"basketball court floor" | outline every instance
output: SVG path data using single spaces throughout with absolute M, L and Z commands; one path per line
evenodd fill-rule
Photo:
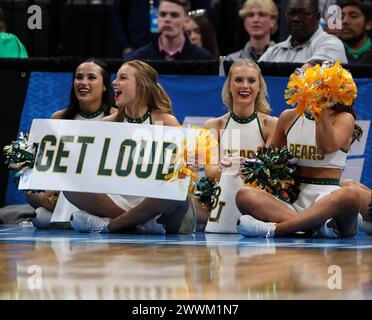
M 83 234 L 70 230 L 37 230 L 32 227 L 25 228 L 15 225 L 0 225 L 0 300 L 33 299 L 87 299 L 192 300 L 245 300 L 318 299 L 322 300 L 345 299 L 372 299 L 372 236 L 361 233 L 353 239 L 329 240 L 295 238 L 267 239 L 244 238 L 235 234 L 211 234 L 197 233 L 190 235 L 170 235 L 164 236 L 112 234 Z

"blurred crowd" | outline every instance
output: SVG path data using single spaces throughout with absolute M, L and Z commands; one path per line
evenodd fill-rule
M 114 25 L 119 41 L 122 45 L 123 56 L 127 58 L 180 60 L 185 59 L 216 59 L 220 56 L 227 56 L 228 61 L 240 58 L 249 58 L 255 61 L 286 62 L 303 62 L 311 60 L 338 60 L 344 63 L 372 63 L 371 44 L 369 36 L 372 27 L 371 12 L 371 4 L 367 1 L 346 0 L 341 1 L 293 0 L 284 1 L 264 0 L 228 1 L 220 0 L 203 1 L 205 7 L 191 11 L 191 3 L 185 0 L 163 1 L 131 1 L 115 0 L 116 8 L 114 12 Z M 182 47 L 185 40 L 185 50 L 190 49 L 189 43 L 207 50 L 210 56 L 197 54 L 185 55 L 178 49 Z M 158 11 L 157 28 L 151 28 L 151 17 L 155 7 Z M 149 21 L 149 25 L 140 24 L 140 21 Z M 171 11 L 177 11 L 177 17 L 171 15 Z M 167 47 L 174 54 L 166 54 Z M 152 45 L 147 44 L 152 41 Z
M 110 4 L 110 23 L 114 40 L 120 50 L 120 55 L 126 59 L 183 60 L 218 60 L 221 56 L 228 60 L 235 60 L 239 58 L 249 58 L 255 61 L 286 62 L 305 62 L 311 60 L 338 60 L 344 63 L 372 63 L 372 45 L 370 40 L 372 25 L 372 0 L 219 0 L 107 0 Z M 0 7 L 0 57 L 27 57 L 26 49 L 15 35 L 6 32 L 4 13 Z

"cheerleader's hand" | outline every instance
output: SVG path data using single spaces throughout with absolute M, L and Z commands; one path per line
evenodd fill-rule
M 53 211 L 55 207 L 55 201 L 51 201 L 52 197 L 57 198 L 58 194 L 57 192 L 53 191 L 45 191 L 34 193 L 36 192 L 28 191 L 24 191 L 23 194 L 27 202 L 35 209 L 39 207 L 43 207 L 48 210 L 53 212 Z
M 198 172 L 200 168 L 199 167 L 197 164 L 193 164 L 189 163 L 187 164 L 187 168 L 194 172 Z
M 226 171 L 239 175 L 241 165 L 244 160 L 244 158 L 236 155 L 232 155 L 230 156 L 224 156 L 221 161 L 220 164 L 220 168 L 222 172 L 228 172 Z
M 224 156 L 221 161 L 220 164 L 220 169 L 222 170 L 232 167 L 232 157 L 228 156 Z

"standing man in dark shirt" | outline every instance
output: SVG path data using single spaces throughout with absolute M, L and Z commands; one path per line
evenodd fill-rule
M 364 64 L 368 63 L 372 64 L 372 44 L 371 40 L 368 36 L 368 32 L 370 32 L 372 28 L 372 13 L 371 4 L 363 3 L 360 1 L 350 0 L 340 2 L 340 6 L 342 9 L 342 28 L 340 37 L 344 44 L 348 60 L 350 64 Z
M 133 59 L 154 60 L 213 60 L 212 55 L 206 50 L 191 44 L 184 34 L 184 26 L 190 10 L 190 2 L 187 0 L 160 0 L 159 2 L 158 19 L 159 35 L 147 45 L 135 51 L 129 58 Z

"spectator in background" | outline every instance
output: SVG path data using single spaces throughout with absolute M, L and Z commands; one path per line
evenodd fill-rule
M 364 3 L 356 0 L 347 0 L 340 3 L 340 7 L 342 8 L 342 28 L 340 37 L 344 44 L 349 63 L 372 63 L 372 45 L 371 40 L 368 35 L 368 33 L 372 28 L 372 13 L 371 4 Z
M 139 48 L 144 46 L 150 42 L 157 32 L 157 26 L 154 22 L 158 6 L 158 0 L 114 0 L 113 5 L 113 12 L 112 21 L 114 33 L 115 33 L 123 56 Z
M 312 60 L 328 60 L 333 61 L 337 60 L 343 63 L 348 63 L 342 41 L 336 37 L 323 31 L 319 24 L 320 17 L 318 0 L 288 0 L 285 13 L 287 30 L 290 35 L 285 41 L 281 42 L 270 48 L 260 57 L 259 62 L 265 61 L 270 62 L 282 62 L 303 63 Z
M 186 35 L 191 43 L 196 46 L 204 48 L 210 52 L 215 60 L 218 60 L 219 56 L 219 52 L 215 32 L 208 18 L 204 9 L 192 11 L 189 12 L 189 17 L 186 21 L 184 30 Z
M 6 32 L 6 29 L 4 13 L 0 6 L 0 58 L 28 58 L 28 55 L 26 49 L 16 35 Z
M 158 25 L 160 34 L 150 43 L 134 52 L 130 57 L 132 59 L 145 60 L 143 59 L 162 60 L 166 60 L 170 61 L 177 60 L 212 60 L 213 58 L 209 52 L 203 48 L 198 47 L 190 43 L 190 42 L 184 34 L 184 26 L 190 10 L 190 4 L 188 0 L 159 0 Z
M 275 33 L 278 27 L 277 23 L 278 15 L 278 9 L 275 3 L 271 0 L 247 0 L 239 12 L 239 16 L 243 19 L 245 29 L 251 38 L 242 49 L 227 56 L 228 60 L 236 60 L 239 58 L 247 58 L 257 62 L 260 57 L 270 46 L 274 46 L 276 44 L 271 39 L 271 34 Z

